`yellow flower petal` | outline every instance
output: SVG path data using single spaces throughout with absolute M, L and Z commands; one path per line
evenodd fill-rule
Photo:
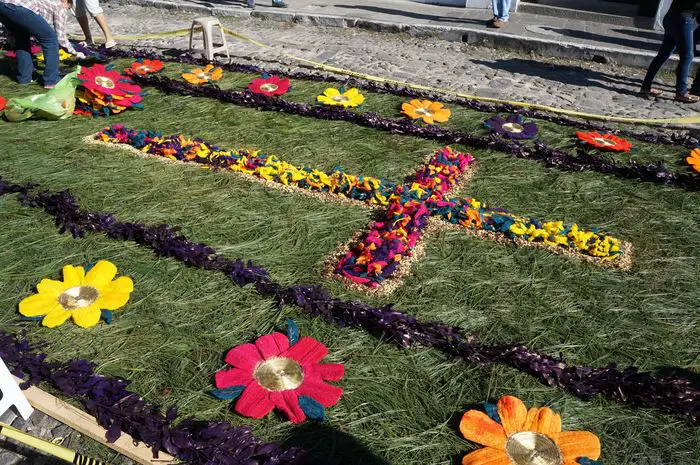
M 84 284 L 85 274 L 83 267 L 81 266 L 67 265 L 63 267 L 63 278 L 64 284 L 66 289 Z
M 85 328 L 91 327 L 97 324 L 100 320 L 101 312 L 97 305 L 94 304 L 87 307 L 82 308 L 72 311 L 71 315 L 74 322 L 79 326 Z
M 37 286 L 37 289 L 40 294 L 57 298 L 62 292 L 68 288 L 64 282 L 45 278 L 41 280 Z
M 351 98 L 355 97 L 359 95 L 360 95 L 358 89 L 354 88 L 350 88 L 352 89 L 347 90 L 344 94 L 346 97 Z
M 85 283 L 98 289 L 99 290 L 108 285 L 116 275 L 117 271 L 117 267 L 111 262 L 104 260 L 99 260 L 87 274 L 85 279 Z
M 338 89 L 334 88 L 327 88 L 323 93 L 324 95 L 328 97 L 332 97 L 341 95 Z
M 46 315 L 60 305 L 55 297 L 41 294 L 34 294 L 22 300 L 19 304 L 19 311 L 21 315 L 28 317 L 33 317 L 41 315 Z
M 42 324 L 47 327 L 52 328 L 56 327 L 64 323 L 70 316 L 71 312 L 64 310 L 62 307 L 58 306 L 44 317 Z
M 116 310 L 124 306 L 128 301 L 133 290 L 133 282 L 130 277 L 122 276 L 117 279 L 100 291 L 100 296 L 96 302 L 95 305 L 99 306 L 99 308 L 109 310 Z

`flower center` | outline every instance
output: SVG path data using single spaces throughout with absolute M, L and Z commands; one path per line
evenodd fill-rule
M 433 114 L 429 109 L 422 107 L 420 107 L 415 110 L 416 115 L 417 114 L 420 115 L 429 116 L 433 116 Z
M 506 452 L 511 462 L 515 465 L 563 465 L 563 456 L 558 446 L 553 441 L 543 434 L 530 431 L 525 431 L 510 435 L 506 443 Z
M 262 85 L 261 85 L 260 89 L 263 91 L 270 92 L 276 91 L 279 87 L 278 85 L 271 83 L 267 83 Z
M 151 67 L 146 65 L 141 65 L 143 66 L 139 66 L 138 69 L 139 70 L 143 72 L 147 72 L 151 71 Z
M 521 124 L 515 123 L 506 123 L 502 126 L 504 130 L 508 132 L 517 134 L 523 132 L 524 128 Z
M 304 376 L 303 371 L 299 363 L 292 359 L 283 357 L 272 357 L 258 364 L 254 371 L 254 377 L 259 384 L 264 388 L 270 391 L 282 391 L 295 389 L 303 383 Z
M 338 96 L 333 96 L 332 99 L 333 100 L 336 102 L 345 102 L 349 101 L 349 98 L 344 95 L 336 95 Z
M 99 293 L 97 289 L 91 286 L 77 286 L 68 289 L 59 295 L 58 300 L 59 304 L 66 310 L 74 310 L 86 307 L 91 305 L 99 298 Z
M 200 79 L 209 79 L 209 77 L 208 73 L 202 72 L 203 73 L 200 73 L 196 76 Z
M 599 144 L 605 146 L 614 146 L 615 144 L 614 142 L 608 139 L 601 137 L 596 138 L 592 139 Z
M 97 76 L 95 79 L 95 83 L 100 86 L 103 87 L 110 89 L 114 89 L 115 85 L 114 81 L 106 77 L 102 76 Z

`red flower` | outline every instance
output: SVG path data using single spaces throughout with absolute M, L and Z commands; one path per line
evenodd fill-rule
M 125 73 L 128 74 L 132 73 L 140 75 L 154 74 L 162 70 L 164 66 L 163 62 L 159 60 L 150 60 L 146 59 L 141 61 L 136 61 L 131 64 L 130 68 L 125 68 Z
M 593 147 L 608 151 L 621 152 L 630 152 L 632 145 L 629 141 L 608 133 L 602 135 L 596 132 L 582 132 L 578 131 L 576 134 L 580 141 Z
M 2 111 L 4 109 L 7 102 L 1 95 L 0 97 L 0 111 Z
M 248 86 L 249 90 L 254 93 L 265 95 L 269 97 L 277 96 L 285 94 L 290 89 L 290 83 L 288 78 L 281 78 L 277 76 L 271 76 L 267 78 L 255 78 Z
M 220 389 L 239 387 L 244 389 L 236 403 L 235 411 L 241 415 L 254 418 L 263 418 L 276 407 L 281 411 L 294 423 L 302 422 L 308 417 L 299 402 L 308 398 L 324 407 L 329 407 L 336 404 L 342 394 L 343 389 L 323 382 L 328 380 L 337 381 L 344 376 L 344 364 L 322 364 L 318 363 L 327 355 L 327 349 L 321 342 L 309 337 L 304 337 L 291 346 L 288 337 L 281 333 L 276 332 L 261 337 L 253 343 L 244 344 L 231 349 L 224 360 L 235 368 L 220 371 L 215 374 L 215 385 Z
M 77 77 L 81 82 L 81 86 L 88 90 L 99 93 L 103 95 L 114 95 L 119 96 L 127 94 L 138 94 L 142 89 L 117 72 L 111 70 L 107 70 L 104 65 L 96 64 L 93 67 L 83 67 Z

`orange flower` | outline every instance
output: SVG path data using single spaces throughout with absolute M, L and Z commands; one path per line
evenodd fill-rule
M 451 114 L 450 110 L 443 107 L 443 104 L 439 102 L 433 102 L 429 100 L 422 100 L 414 99 L 409 102 L 402 104 L 402 113 L 412 119 L 421 119 L 428 124 L 434 124 L 434 122 L 440 122 L 440 123 L 448 121 Z
M 697 172 L 700 172 L 700 148 L 696 148 L 691 151 L 690 155 L 686 158 L 687 163 Z
M 211 63 L 203 69 L 197 68 L 189 72 L 183 73 L 182 76 L 187 82 L 197 85 L 206 84 L 220 79 L 224 71 L 219 67 L 215 67 Z
M 467 440 L 486 446 L 466 455 L 462 461 L 463 465 L 517 465 L 548 463 L 562 465 L 578 465 L 577 459 L 583 457 L 595 460 L 599 458 L 601 448 L 599 439 L 593 433 L 582 431 L 572 431 L 562 432 L 560 416 L 547 407 L 539 408 L 535 407 L 528 410 L 521 400 L 512 396 L 503 396 L 497 405 L 501 423 L 496 422 L 483 412 L 471 409 L 465 413 L 460 423 L 460 430 Z
M 576 134 L 580 141 L 591 146 L 602 150 L 618 152 L 630 152 L 632 145 L 629 141 L 608 133 L 604 134 L 600 134 L 596 132 L 585 132 L 577 131 Z

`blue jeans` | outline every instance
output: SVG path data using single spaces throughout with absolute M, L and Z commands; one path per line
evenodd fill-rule
M 642 85 L 642 89 L 646 90 L 650 89 L 655 76 L 674 51 L 677 50 L 680 58 L 678 66 L 676 70 L 676 95 L 685 95 L 687 92 L 687 81 L 694 54 L 694 32 L 697 27 L 697 23 L 694 16 L 689 14 L 682 14 L 678 12 L 670 12 L 664 17 L 663 24 L 665 31 L 663 41 L 656 57 L 654 58 L 649 67 Z
M 496 18 L 504 22 L 507 22 L 509 18 L 509 13 L 511 2 L 511 0 L 492 0 L 493 13 Z
M 40 44 L 45 58 L 44 85 L 54 85 L 60 80 L 59 67 L 58 39 L 55 31 L 43 18 L 27 8 L 12 4 L 0 3 L 0 20 L 14 37 L 15 41 L 17 68 L 17 80 L 21 85 L 31 82 L 33 71 L 33 64 L 31 52 L 31 37 L 35 38 Z

